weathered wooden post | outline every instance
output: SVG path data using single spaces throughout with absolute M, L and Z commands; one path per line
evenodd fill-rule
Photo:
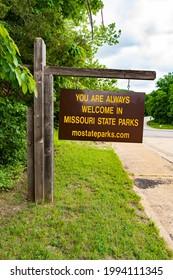
M 29 200 L 34 202 L 35 200 L 35 192 L 34 167 L 34 109 L 33 107 L 29 107 L 27 113 L 27 168 L 28 186 L 28 198 Z
M 38 92 L 38 96 L 34 96 L 34 167 L 35 193 L 35 202 L 39 203 L 44 202 L 44 68 L 46 65 L 46 47 L 44 41 L 40 38 L 36 38 L 34 45 L 34 76 L 36 83 Z
M 38 96 L 34 96 L 34 106 L 29 108 L 27 114 L 27 134 L 28 142 L 27 140 L 28 151 L 27 155 L 28 159 L 28 164 L 27 168 L 28 176 L 28 200 L 36 202 L 41 203 L 45 201 L 53 202 L 53 192 L 54 174 L 53 161 L 54 163 L 53 154 L 54 149 L 53 140 L 53 133 L 54 129 L 53 118 L 53 76 L 50 74 L 45 74 L 44 69 L 46 65 L 46 47 L 44 41 L 40 38 L 36 38 L 34 45 L 34 76 L 36 83 L 38 92 Z
M 45 75 L 44 80 L 44 132 L 44 149 L 45 159 L 44 164 L 45 162 L 44 175 L 44 195 L 45 201 L 53 202 L 53 193 L 54 173 L 54 140 L 53 142 L 54 137 L 53 130 L 54 132 L 53 112 L 54 112 L 53 91 L 53 76 L 51 75 Z

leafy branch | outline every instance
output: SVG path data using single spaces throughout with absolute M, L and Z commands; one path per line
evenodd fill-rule
M 20 89 L 21 89 L 22 93 L 25 94 L 30 94 L 34 93 L 35 95 L 37 94 L 37 90 L 35 81 L 32 75 L 28 69 L 27 67 L 21 65 L 19 61 L 20 53 L 18 48 L 10 36 L 8 32 L 4 26 L 0 23 L 0 81 L 1 85 L 0 94 L 3 95 L 8 95 L 6 94 L 10 92 L 8 87 L 6 87 L 6 86 L 8 82 L 11 86 L 11 91 L 15 92 Z

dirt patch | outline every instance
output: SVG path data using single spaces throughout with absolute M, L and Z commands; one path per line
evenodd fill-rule
M 135 184 L 138 188 L 143 189 L 151 188 L 155 188 L 161 185 L 169 184 L 173 184 L 173 179 L 166 179 L 158 178 L 154 179 L 142 178 L 135 178 L 134 181 Z

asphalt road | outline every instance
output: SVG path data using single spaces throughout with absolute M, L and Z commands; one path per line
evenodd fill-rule
M 151 117 L 145 117 L 144 120 L 144 132 L 143 136 L 146 138 L 150 137 L 155 138 L 173 138 L 173 128 L 172 130 L 158 129 L 152 128 L 147 125 L 147 123 L 150 118 Z
M 158 153 L 164 158 L 171 162 L 173 162 L 173 130 L 157 129 L 152 128 L 148 126 L 147 125 L 147 121 L 149 120 L 149 116 L 144 119 L 144 128 L 143 139 L 143 143 L 154 150 Z

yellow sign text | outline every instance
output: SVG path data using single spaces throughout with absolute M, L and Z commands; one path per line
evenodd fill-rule
M 125 119 L 120 118 L 119 120 L 118 118 L 118 125 L 121 126 L 133 126 L 137 127 L 139 124 L 139 120 L 137 119 L 130 119 L 126 118 L 128 119 L 123 118 Z
M 89 113 L 104 114 L 114 114 L 114 107 L 104 106 L 87 106 L 83 105 L 82 108 L 82 113 Z
M 116 125 L 116 118 L 103 118 L 99 117 L 97 123 L 99 125 Z
M 91 117 L 77 116 L 64 116 L 64 123 L 79 124 L 95 124 L 95 117 Z

